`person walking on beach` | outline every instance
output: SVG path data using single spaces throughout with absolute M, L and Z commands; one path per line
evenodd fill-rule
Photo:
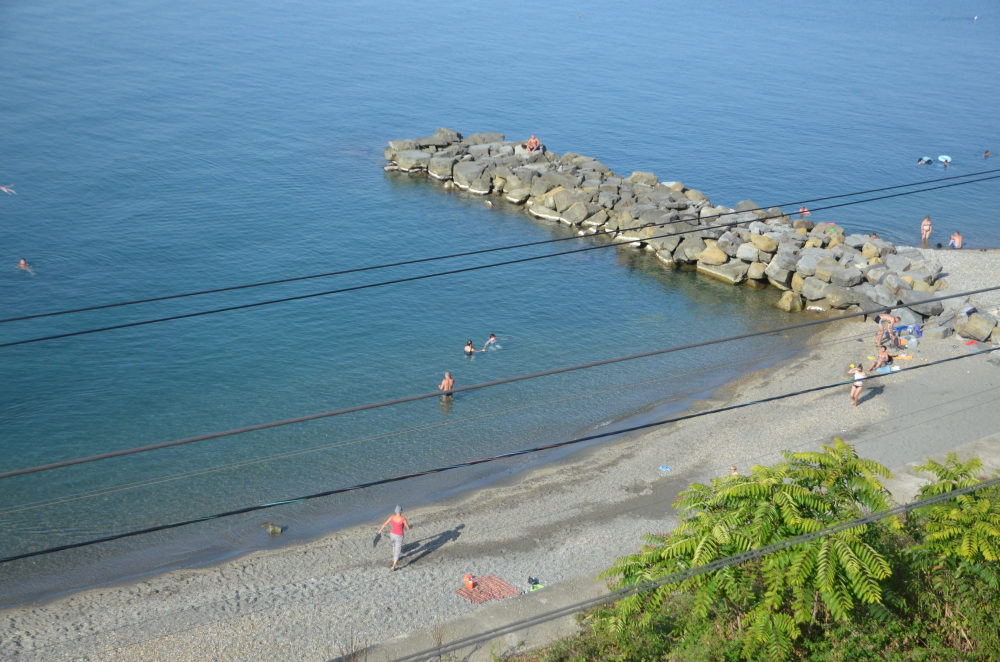
M 411 527 L 403 515 L 401 506 L 397 505 L 394 512 L 383 524 L 378 531 L 380 535 L 385 527 L 391 524 L 390 533 L 390 537 L 393 547 L 393 561 L 391 567 L 392 571 L 396 570 L 401 551 L 404 535 L 404 529 L 410 531 Z
M 450 372 L 446 372 L 444 378 L 438 388 L 440 390 L 445 392 L 442 397 L 447 398 L 452 397 L 450 393 L 446 393 L 454 387 L 454 381 L 452 377 Z
M 949 244 L 950 247 L 954 249 L 962 249 L 963 239 L 961 235 L 958 231 L 955 231 L 951 237 Z
M 850 396 L 853 407 L 857 407 L 860 395 L 863 389 L 864 383 L 867 376 L 863 369 L 860 364 L 852 364 L 851 368 L 847 373 L 855 375 L 855 380 L 851 386 Z
M 932 225 L 931 220 L 929 215 L 926 215 L 921 224 L 921 237 L 922 243 L 926 244 L 929 240 L 932 230 Z

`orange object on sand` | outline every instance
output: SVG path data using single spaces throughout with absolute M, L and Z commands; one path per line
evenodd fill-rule
M 476 605 L 492 600 L 499 600 L 520 595 L 519 591 L 513 586 L 491 574 L 478 578 L 472 589 L 467 586 L 456 591 L 460 595 Z
M 475 584 L 473 581 L 471 574 L 465 574 L 465 583 L 466 589 L 471 590 L 475 588 Z

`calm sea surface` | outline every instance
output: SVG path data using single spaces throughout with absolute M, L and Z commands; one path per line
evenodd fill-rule
M 424 136 L 444 125 L 463 132 L 502 131 L 512 140 L 535 133 L 552 149 L 594 155 L 622 174 L 645 169 L 687 183 L 727 206 L 749 197 L 764 206 L 999 167 L 999 124 L 1000 13 L 979 3 L 578 3 L 573 5 L 417 3 L 24 1 L 0 4 L 0 184 L 14 183 L 18 195 L 0 195 L 0 318 L 224 286 L 551 238 L 561 231 L 420 180 L 381 172 L 381 150 L 387 139 Z M 0 471 L 435 390 L 446 369 L 463 385 L 782 324 L 790 319 L 768 305 L 776 296 L 660 270 L 649 259 L 612 248 L 479 272 L 0 350 Z M 637 411 L 662 416 L 738 374 L 795 349 L 796 338 L 770 337 L 463 394 L 449 407 L 426 401 L 0 481 L 0 557 L 500 453 L 612 426 Z M 277 544 L 259 528 L 263 520 L 289 525 L 285 539 L 307 537 L 525 466 L 521 460 L 0 566 L 0 605 Z M 911 244 L 924 213 L 933 218 L 938 242 L 959 228 L 971 248 L 1000 246 L 1000 184 L 993 181 L 815 215 Z M 571 249 L 571 243 L 127 308 L 0 325 L 0 343 Z M 460 350 L 468 338 L 480 346 L 493 331 L 503 349 L 467 359 Z M 923 154 L 953 156 L 952 168 L 915 166 Z M 13 269 L 20 256 L 33 263 L 34 276 Z

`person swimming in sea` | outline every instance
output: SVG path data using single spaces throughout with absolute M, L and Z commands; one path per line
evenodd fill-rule
M 492 346 L 496 349 L 499 349 L 500 347 L 497 343 L 497 339 L 496 335 L 491 333 L 488 341 L 486 342 L 482 351 L 485 351 Z
M 14 188 L 15 184 L 10 184 L 6 186 L 0 186 L 0 191 L 9 195 L 15 195 L 17 194 Z M 988 156 L 988 151 L 987 154 Z
M 918 161 L 918 165 L 930 164 L 934 161 L 928 156 L 923 156 L 925 157 L 921 157 Z
M 16 266 L 18 269 L 34 275 L 34 273 L 30 264 L 26 262 L 25 258 L 21 258 L 19 262 Z
M 467 356 L 471 356 L 475 353 L 484 351 L 486 350 L 476 350 L 473 345 L 473 340 L 468 340 L 466 345 L 463 350 Z

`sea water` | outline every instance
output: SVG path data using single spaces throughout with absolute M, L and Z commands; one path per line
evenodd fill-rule
M 1000 151 L 996 119 L 999 19 L 975 3 L 673 3 L 480 6 L 449 3 L 51 1 L 47 3 L 9 2 L 0 7 L 0 184 L 14 183 L 17 195 L 0 195 L 0 318 L 311 274 L 566 236 L 566 231 L 422 179 L 380 170 L 385 140 L 429 135 L 441 125 L 465 132 L 502 131 L 512 140 L 536 134 L 552 151 L 591 154 L 622 174 L 645 169 L 703 191 L 718 205 L 750 198 L 765 206 L 1000 167 L 984 150 Z M 733 288 L 687 272 L 665 272 L 647 255 L 608 248 L 478 271 L 171 322 L 0 349 L 0 471 L 434 391 L 447 369 L 461 386 L 801 321 L 770 307 L 778 293 Z M 431 399 L 0 481 L 0 557 L 334 489 L 622 427 L 639 412 L 664 416 L 733 377 L 795 351 L 798 337 L 774 335 L 460 394 L 451 403 Z M 0 602 L 8 604 L 304 538 L 493 479 L 548 453 L 1 565 Z M 193 298 L 0 325 L 0 343 L 316 292 L 597 245 L 585 240 Z M 921 218 L 930 213 L 938 241 L 961 229 L 969 247 L 996 247 L 998 183 L 987 182 L 814 214 L 903 244 L 916 242 Z M 461 352 L 467 339 L 480 347 L 495 332 L 503 348 L 469 358 Z M 952 167 L 915 165 L 922 155 L 950 154 Z M 275 540 L 259 527 L 266 520 L 290 527 Z M 20 256 L 32 263 L 34 275 L 13 268 Z

